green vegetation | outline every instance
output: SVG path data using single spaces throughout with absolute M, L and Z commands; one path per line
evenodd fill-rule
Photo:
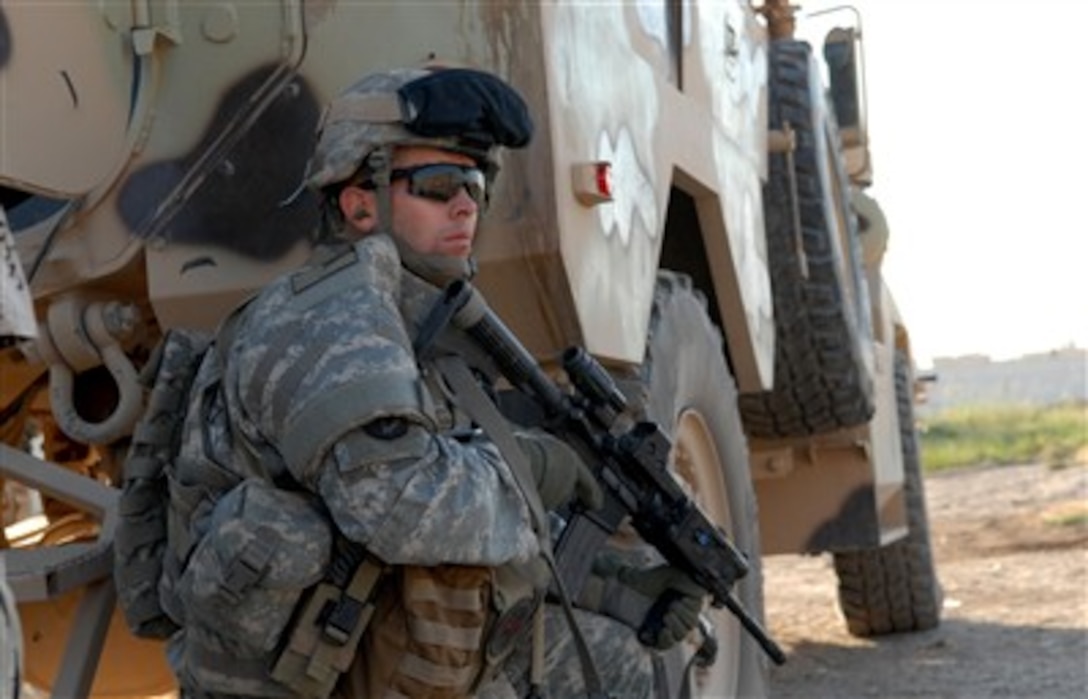
M 1004 464 L 1043 463 L 1056 467 L 1069 465 L 1082 458 L 1088 450 L 1088 405 L 1081 403 L 1046 407 L 1014 406 L 980 406 L 949 409 L 919 420 L 923 467 L 928 472 L 957 467 L 984 464 L 999 465 Z
M 1088 526 L 1088 512 L 1070 510 L 1044 516 L 1043 519 L 1046 524 L 1062 527 L 1068 527 L 1072 528 Z

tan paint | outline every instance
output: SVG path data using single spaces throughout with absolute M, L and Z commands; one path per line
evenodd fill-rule
M 764 48 L 757 25 L 740 3 L 709 3 L 692 10 L 692 40 L 683 50 L 684 83 L 680 91 L 671 83 L 658 30 L 632 7 L 615 4 L 585 10 L 583 5 L 542 5 L 546 42 L 550 126 L 555 162 L 554 182 L 562 254 L 587 348 L 605 357 L 636 363 L 642 356 L 652 285 L 670 187 L 676 182 L 698 198 L 706 246 L 711 250 L 718 298 L 728 316 L 730 344 L 743 388 L 770 381 L 773 334 L 765 250 L 763 246 L 759 171 L 765 166 L 764 108 L 762 92 Z M 616 197 L 612 203 L 588 207 L 578 202 L 570 184 L 570 169 L 578 163 L 601 160 L 613 163 Z M 732 10 L 736 34 L 731 48 L 725 47 L 726 10 Z
M 803 440 L 750 441 L 751 463 L 760 510 L 761 543 L 764 554 L 808 553 L 885 545 L 906 535 L 906 512 L 902 486 L 901 455 L 883 443 L 888 439 L 887 428 L 896 427 L 895 447 L 900 444 L 893 414 L 890 426 L 879 416 L 869 425 Z M 881 396 L 877 412 L 886 415 L 887 407 Z
M 677 91 L 659 14 L 624 5 L 546 4 L 527 2 L 500 5 L 447 3 L 427 7 L 428 23 L 418 23 L 418 6 L 344 3 L 286 4 L 282 13 L 244 3 L 200 5 L 150 3 L 141 17 L 131 18 L 111 7 L 107 19 L 89 11 L 72 25 L 102 27 L 121 54 L 128 39 L 137 56 L 114 66 L 102 63 L 85 90 L 114 110 L 81 130 L 80 146 L 92 149 L 99 177 L 67 182 L 64 192 L 90 197 L 77 212 L 19 235 L 24 258 L 32 259 L 53 234 L 52 249 L 33 280 L 39 301 L 80 285 L 111 286 L 138 277 L 141 256 L 146 260 L 147 291 L 160 326 L 194 323 L 211 328 L 234 301 L 301 258 L 303 251 L 263 263 L 223 254 L 221 250 L 175 250 L 160 239 L 164 227 L 213 170 L 233 167 L 227 146 L 249 117 L 242 112 L 200 152 L 192 151 L 210 126 L 209 106 L 247 70 L 260 65 L 280 66 L 252 95 L 248 109 L 258 115 L 268 94 L 293 80 L 305 80 L 323 101 L 365 70 L 426 61 L 482 66 L 507 76 L 529 99 L 539 128 L 528 153 L 509 155 L 494 205 L 480 237 L 481 287 L 494 291 L 505 278 L 531 282 L 515 301 L 495 304 L 541 357 L 580 342 L 603 358 L 635 363 L 641 360 L 669 190 L 676 182 L 698 196 L 718 296 L 742 390 L 770 384 L 773 335 L 762 229 L 759 174 L 765 169 L 763 35 L 750 10 L 741 2 L 694 5 L 683 53 L 683 91 Z M 129 237 L 116 209 L 118 165 L 129 172 L 159 160 L 189 156 L 187 169 L 136 232 L 151 241 L 146 247 Z M 569 177 L 572 164 L 595 160 L 612 162 L 617 194 L 614 202 L 590 208 L 576 202 Z M 7 180 L 36 191 L 59 189 L 15 160 Z M 124 131 L 124 115 L 135 61 L 141 62 L 131 129 Z M 218 270 L 184 275 L 177 261 L 213 257 Z M 82 57 L 99 49 L 103 41 L 86 30 L 72 41 Z M 34 74 L 15 63 L 4 74 L 15 85 Z M 124 32 L 137 20 L 148 26 L 127 36 Z
M 104 654 L 92 686 L 92 695 L 100 697 L 137 697 L 146 698 L 166 695 L 176 689 L 174 677 L 167 663 L 162 643 L 135 638 L 129 633 L 120 608 L 116 608 L 110 620 L 105 645 L 111 651 Z M 51 688 L 63 661 L 67 643 L 83 593 L 75 589 L 52 602 L 23 603 L 19 607 L 24 639 L 24 661 L 25 679 L 38 688 Z
M 157 331 L 178 325 L 213 327 L 237 301 L 307 254 L 306 242 L 260 262 L 217 246 L 168 242 L 160 234 L 210 176 L 234 167 L 229 146 L 279 89 L 306 86 L 321 103 L 367 71 L 426 62 L 482 67 L 506 77 L 525 95 L 537 124 L 536 136 L 526 151 L 508 154 L 479 238 L 480 288 L 530 349 L 544 361 L 577 342 L 614 366 L 641 362 L 670 192 L 675 186 L 694 198 L 716 299 L 737 383 L 744 392 L 771 386 L 774 333 L 760 190 L 767 170 L 766 35 L 792 35 L 794 16 L 784 0 L 765 1 L 768 25 L 742 0 L 676 3 L 503 2 L 379 3 L 316 1 L 179 3 L 172 0 L 34 5 L 0 0 L 17 41 L 13 61 L 0 71 L 0 185 L 58 196 L 79 204 L 18 233 L 17 245 L 25 267 L 52 241 L 32 283 L 39 321 L 73 297 L 132 304 L 150 334 L 125 345 L 136 357 L 153 343 Z M 876 265 L 868 265 L 876 339 L 869 358 L 877 382 L 878 416 L 865 428 L 804 440 L 751 445 L 766 551 L 804 551 L 818 529 L 839 515 L 851 498 L 863 498 L 875 521 L 858 526 L 881 543 L 903 533 L 902 469 L 895 415 L 892 351 L 909 340 Z M 157 213 L 138 230 L 150 243 L 132 236 L 118 208 L 125 177 L 151 164 L 184 159 L 189 168 L 157 204 Z M 616 191 L 612 203 L 581 203 L 572 184 L 572 168 L 598 160 L 611 163 Z M 217 131 L 211 127 L 223 93 L 260 66 L 272 69 L 243 109 Z M 11 349 L 0 356 L 4 407 L 46 368 Z M 669 12 L 684 12 L 683 33 L 670 35 Z M 71 80 L 80 105 L 75 109 L 65 76 Z
M 132 66 L 125 53 L 124 27 L 113 27 L 105 20 L 97 3 L 36 3 L 3 1 L 2 6 L 13 42 L 11 63 L 0 75 L 0 183 L 55 195 L 83 194 L 106 182 L 126 158 L 128 103 Z
M 753 467 L 757 469 L 755 485 L 759 503 L 761 544 L 764 554 L 813 552 L 809 544 L 815 532 L 834 520 L 843 510 L 850 497 L 858 490 L 871 494 L 873 485 L 871 471 L 864 449 L 856 444 L 812 446 L 776 452 L 770 465 L 764 465 L 761 445 L 751 444 Z M 770 468 L 776 469 L 773 477 L 758 478 Z M 789 517 L 780 516 L 788 511 Z
M 606 361 L 640 362 L 670 187 L 679 187 L 694 196 L 736 379 L 743 391 L 768 386 L 772 380 L 773 328 L 762 223 L 761 176 L 766 172 L 766 32 L 746 2 L 684 3 L 685 21 L 679 47 L 668 34 L 665 6 L 573 3 L 441 3 L 426 6 L 428 22 L 420 22 L 417 4 L 285 3 L 279 13 L 247 3 L 148 3 L 58 7 L 42 14 L 28 13 L 24 4 L 3 4 L 16 37 L 62 35 L 63 51 L 18 52 L 0 77 L 5 90 L 34 95 L 24 87 L 59 67 L 78 77 L 79 111 L 70 108 L 68 91 L 44 90 L 43 103 L 5 102 L 6 129 L 20 133 L 18 150 L 5 150 L 2 182 L 25 189 L 83 198 L 79 208 L 19 233 L 22 259 L 34 260 L 51 234 L 54 243 L 33 281 L 39 314 L 71 289 L 92 288 L 109 299 L 138 301 L 148 327 L 213 326 L 235 302 L 308 252 L 303 244 L 274 260 L 256 261 L 217 248 L 166 243 L 158 237 L 162 224 L 212 170 L 232 165 L 217 149 L 259 112 L 266 92 L 303 80 L 322 102 L 364 71 L 427 61 L 485 67 L 504 75 L 526 95 L 538 124 L 536 139 L 526 152 L 505 155 L 502 176 L 480 236 L 480 285 L 534 353 L 547 360 L 569 344 L 581 343 Z M 190 164 L 190 168 L 160 204 L 160 216 L 143 227 L 152 242 L 145 246 L 129 235 L 118 213 L 116 179 L 149 163 L 190 153 L 209 129 L 212 105 L 244 72 L 261 65 L 280 66 L 253 94 L 248 113 L 239 114 Z M 615 201 L 590 206 L 578 201 L 570 179 L 573 166 L 598 160 L 612 164 Z M 29 114 L 47 113 L 46 136 Z M 783 3 L 768 3 L 770 11 L 787 12 Z
M 149 288 L 158 321 L 166 327 L 189 327 L 213 331 L 224 313 L 240 303 L 268 280 L 269 264 L 256 264 L 251 260 L 227 250 L 210 250 L 197 246 L 170 245 L 147 248 L 145 252 Z M 275 268 L 284 269 L 301 264 L 309 254 L 310 248 L 301 244 L 276 262 Z

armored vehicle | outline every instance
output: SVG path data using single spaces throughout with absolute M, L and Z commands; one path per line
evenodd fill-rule
M 172 692 L 161 644 L 132 637 L 115 610 L 111 550 L 121 465 L 145 396 L 138 376 L 163 332 L 176 326 L 212 329 L 231 308 L 272 276 L 306 259 L 317 203 L 301 185 L 322 106 L 337 91 L 370 70 L 407 65 L 474 66 L 500 74 L 526 96 L 537 126 L 529 148 L 506 155 L 480 236 L 478 288 L 543 366 L 560 376 L 557 359 L 566 347 L 581 346 L 608 368 L 633 405 L 664 427 L 674 443 L 670 464 L 677 480 L 750 561 L 736 596 L 757 620 L 763 617 L 761 557 L 780 553 L 832 554 L 845 624 L 857 635 L 925 629 L 938 623 L 940 593 L 930 553 L 913 420 L 910 334 L 880 273 L 887 231 L 878 205 L 865 192 L 871 181 L 860 36 L 853 21 L 835 28 L 816 49 L 794 36 L 799 18 L 784 0 L 608 3 L 564 2 L 408 2 L 103 0 L 95 3 L 34 3 L 0 0 L 0 199 L 17 243 L 9 264 L 21 264 L 32 290 L 38 337 L 9 345 L 0 352 L 0 475 L 5 479 L 2 538 L 9 584 L 19 602 L 28 683 L 55 696 L 134 697 Z M 768 660 L 728 611 L 709 609 L 717 650 L 693 638 L 693 693 L 704 697 L 765 695 Z

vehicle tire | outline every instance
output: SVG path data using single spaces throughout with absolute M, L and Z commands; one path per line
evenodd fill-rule
M 811 435 L 868 422 L 874 410 L 872 378 L 866 366 L 864 347 L 871 343 L 872 331 L 868 288 L 863 269 L 856 219 L 849 202 L 849 188 L 833 115 L 826 102 L 817 64 L 807 43 L 780 39 L 770 46 L 769 119 L 770 129 L 791 128 L 795 136 L 792 175 L 787 153 L 770 154 L 768 180 L 763 192 L 765 225 L 776 329 L 775 377 L 773 390 L 743 395 L 740 404 L 746 428 L 751 436 L 769 438 Z
M 720 524 L 736 547 L 749 555 L 750 572 L 737 584 L 736 595 L 744 607 L 760 622 L 764 614 L 757 510 L 750 476 L 747 446 L 736 403 L 737 394 L 734 382 L 725 362 L 721 335 L 707 315 L 705 298 L 694 291 L 689 277 L 662 271 L 655 292 L 646 360 L 642 367 L 642 383 L 647 392 L 646 417 L 659 423 L 674 441 L 669 468 L 708 517 Z M 718 659 L 708 668 L 696 669 L 692 678 L 692 696 L 721 697 L 766 697 L 767 667 L 763 652 L 728 611 L 713 609 L 709 611 L 717 631 Z
M 839 582 L 838 594 L 840 606 L 850 634 L 865 637 L 930 629 L 939 624 L 943 596 L 933 560 L 913 410 L 913 397 L 909 360 L 903 352 L 897 352 L 895 363 L 896 393 L 904 471 L 904 486 L 909 532 L 906 538 L 884 547 L 863 551 L 835 553 L 834 564 Z

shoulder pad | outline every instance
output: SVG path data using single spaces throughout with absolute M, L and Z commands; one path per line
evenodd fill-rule
M 340 245 L 315 254 L 314 258 L 304 267 L 290 277 L 289 284 L 297 306 L 307 308 L 359 286 L 370 286 L 381 292 L 395 294 L 400 284 L 401 265 L 395 246 L 387 235 L 371 235 L 351 245 Z

